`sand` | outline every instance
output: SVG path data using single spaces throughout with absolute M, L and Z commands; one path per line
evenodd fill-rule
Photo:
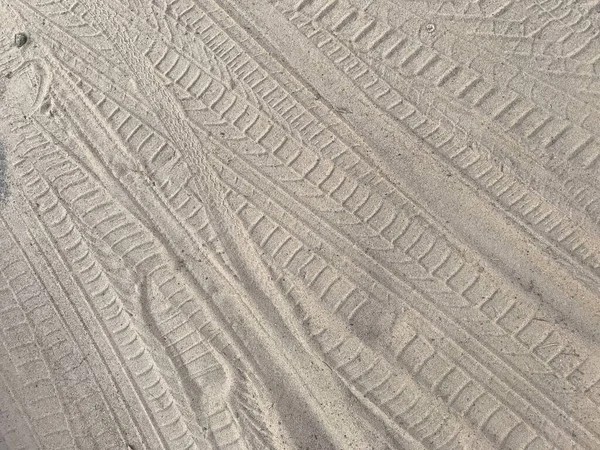
M 409 449 L 600 449 L 600 8 L 591 0 L 490 0 L 0 0 L 0 449 L 352 450 Z

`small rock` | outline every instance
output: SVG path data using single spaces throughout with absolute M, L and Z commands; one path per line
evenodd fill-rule
M 28 39 L 27 35 L 24 33 L 17 33 L 15 36 L 15 45 L 20 48 L 21 47 L 25 45 L 27 43 Z

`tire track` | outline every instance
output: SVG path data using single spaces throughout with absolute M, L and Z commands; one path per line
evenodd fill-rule
M 498 122 L 500 116 L 516 116 L 504 130 L 519 136 L 519 140 L 541 151 L 536 152 L 536 157 L 544 162 L 548 161 L 550 155 L 560 156 L 567 142 L 572 149 L 568 157 L 571 165 L 579 165 L 583 170 L 575 173 L 581 177 L 588 170 L 595 174 L 594 165 L 598 158 L 598 146 L 591 136 L 597 129 L 588 118 L 588 125 L 579 125 L 585 120 L 563 120 L 551 110 L 522 97 L 510 87 L 500 86 L 483 73 L 483 62 L 476 64 L 481 52 L 471 53 L 466 51 L 466 44 L 460 44 L 448 36 L 442 36 L 438 41 L 432 40 L 432 45 L 424 44 L 414 36 L 419 34 L 420 21 L 406 20 L 398 27 L 385 24 L 378 18 L 362 12 L 353 6 L 352 0 L 335 2 L 328 9 L 326 0 L 304 3 L 298 8 L 296 2 L 280 0 L 272 2 L 283 12 L 301 14 L 332 30 L 335 35 L 366 53 L 365 48 L 375 42 L 368 50 L 372 60 L 387 67 L 400 76 L 439 92 L 456 103 L 475 110 L 483 117 L 489 117 L 491 122 Z M 374 41 L 381 32 L 391 28 L 380 41 Z M 519 77 L 514 77 L 510 81 L 519 86 Z M 419 19 L 407 11 L 409 17 Z M 359 33 L 369 23 L 369 28 Z M 587 177 L 593 183 L 595 178 Z M 521 89 L 528 85 L 524 82 Z
M 244 123 L 250 123 L 258 130 L 254 131 L 250 128 L 243 134 L 253 136 L 255 141 L 273 142 L 273 146 L 274 150 L 268 147 L 269 144 L 263 144 L 262 149 L 248 152 L 252 156 L 244 158 L 246 162 L 250 163 L 261 171 L 265 167 L 269 167 L 269 172 L 266 173 L 266 177 L 277 182 L 279 185 L 279 180 L 290 181 L 293 187 L 291 191 L 287 190 L 295 197 L 299 197 L 303 203 L 310 204 L 313 211 L 318 211 L 319 216 L 330 209 L 339 213 L 330 213 L 324 217 L 329 217 L 329 220 L 333 220 L 332 226 L 335 228 L 341 224 L 360 229 L 360 223 L 376 216 L 379 211 L 394 211 L 394 206 L 387 203 L 385 208 L 376 205 L 365 208 L 369 212 L 364 213 L 366 217 L 358 216 L 355 213 L 365 204 L 369 205 L 369 200 L 365 200 L 352 212 L 342 202 L 342 206 L 329 206 L 324 199 L 324 194 L 314 194 L 314 185 L 320 186 L 317 181 L 313 181 L 313 187 L 308 182 L 303 187 L 302 182 L 306 176 L 302 169 L 297 166 L 287 174 L 281 170 L 287 166 L 293 166 L 293 162 L 285 161 L 285 158 L 279 157 L 278 152 L 283 155 L 290 155 L 289 160 L 294 160 L 309 161 L 315 161 L 315 157 L 309 156 L 300 158 L 300 149 L 294 149 L 290 143 L 289 149 L 277 148 L 276 143 L 283 142 L 283 138 L 271 137 L 268 133 L 272 130 L 276 130 L 272 124 L 266 124 L 255 121 L 251 119 L 240 119 L 238 129 L 243 129 Z M 207 82 L 201 81 L 197 84 L 205 87 L 204 92 L 209 92 L 206 97 L 201 108 L 194 108 L 194 111 L 202 111 L 207 108 L 217 111 L 220 115 L 226 104 L 230 106 L 226 113 L 231 121 L 239 115 L 237 111 L 247 111 L 246 106 L 231 107 L 231 99 L 222 94 L 220 94 L 221 90 L 215 88 L 211 94 L 210 89 L 212 89 L 210 80 Z M 361 244 L 369 246 L 369 253 L 392 251 L 395 246 L 391 238 L 383 238 L 381 243 L 377 242 L 377 235 L 371 230 L 359 235 L 352 235 L 352 240 L 360 242 Z M 435 289 L 437 296 L 444 295 L 448 296 L 444 303 L 452 303 L 461 304 L 456 300 L 450 300 L 450 295 L 448 288 L 466 293 L 476 283 L 480 283 L 480 288 L 474 287 L 475 290 L 481 289 L 486 290 L 490 286 L 482 287 L 487 283 L 484 281 L 480 281 L 478 276 L 475 276 L 475 282 L 472 275 L 471 277 L 464 275 L 464 285 L 452 286 L 452 282 L 445 285 L 446 287 Z M 413 245 L 406 244 L 406 251 L 400 256 L 387 256 L 383 259 L 374 256 L 384 267 L 390 267 L 388 261 L 395 261 L 393 262 L 404 261 L 409 262 L 406 258 L 405 253 L 412 251 L 413 247 L 421 240 L 422 233 L 426 231 L 422 229 L 419 231 L 415 230 L 416 236 L 406 237 Z M 423 246 L 422 250 L 416 250 L 415 253 L 419 254 L 422 261 L 433 249 L 433 244 L 438 238 L 427 238 L 422 241 L 421 245 Z M 346 175 L 342 174 L 337 176 L 331 175 L 332 171 L 320 170 L 314 170 L 317 174 L 321 172 L 329 172 L 331 178 L 339 180 L 337 186 L 343 185 Z M 500 302 L 504 304 L 501 311 L 508 313 L 514 305 L 514 301 L 509 301 L 508 298 Z M 399 241 L 403 239 L 403 232 L 410 229 L 410 225 L 398 226 L 398 232 L 402 233 L 393 237 Z M 463 265 L 458 262 L 459 269 L 448 269 L 448 279 L 450 279 L 460 271 L 463 270 Z M 520 331 L 521 326 L 527 327 L 527 320 L 519 325 L 515 325 L 516 329 L 511 330 L 512 336 L 516 332 Z M 446 256 L 445 260 L 440 254 L 441 259 L 439 263 L 443 265 L 452 260 L 454 262 L 454 257 Z M 418 279 L 417 272 L 404 272 L 403 278 L 408 273 L 409 280 L 410 278 Z M 212 124 L 220 124 L 217 117 L 202 120 Z M 425 283 L 418 281 L 417 285 L 421 284 L 421 288 L 427 291 L 431 289 L 428 285 L 429 281 Z M 494 322 L 498 322 L 502 323 L 503 314 L 498 310 L 497 314 L 492 314 L 498 318 Z M 271 162 L 265 155 L 275 154 L 278 162 Z M 166 53 L 159 51 L 155 53 L 158 61 L 162 64 L 165 58 L 159 59 L 161 55 Z M 355 192 L 349 189 L 350 194 L 346 194 L 350 199 L 347 203 L 353 204 L 352 196 Z M 318 161 L 325 166 L 329 165 L 327 160 L 323 157 Z M 396 219 L 395 217 L 389 221 L 380 219 L 383 224 L 388 223 L 393 224 Z M 229 148 L 235 151 L 236 145 L 227 141 Z M 390 268 L 391 272 L 400 273 L 397 268 Z M 413 227 L 420 228 L 430 228 L 426 225 L 419 227 L 419 225 L 413 225 Z M 268 129 L 264 136 L 260 133 L 261 129 Z M 200 94 L 191 94 L 197 98 L 202 96 L 202 89 Z M 241 139 L 238 130 L 234 139 Z M 218 136 L 223 135 L 221 132 L 214 132 L 213 135 Z M 407 213 L 407 219 L 401 220 L 411 220 L 411 214 Z M 440 297 L 432 299 L 435 302 L 440 302 Z M 342 211 L 346 211 L 346 214 L 351 213 L 352 215 L 344 216 Z M 312 199 L 317 198 L 319 203 L 315 204 Z M 397 202 L 400 204 L 406 204 L 407 200 Z M 270 171 L 273 167 L 280 172 Z M 165 62 L 165 66 L 170 67 L 169 62 Z M 311 199 L 310 203 L 306 203 L 305 199 Z M 225 133 L 231 135 L 233 131 L 229 131 Z M 451 253 L 456 256 L 457 258 L 459 253 Z M 193 86 L 189 91 L 194 92 Z M 340 218 L 335 216 L 342 213 Z M 437 266 L 433 262 L 432 267 Z M 416 262 L 420 260 L 415 257 Z M 372 230 L 377 230 L 374 226 Z M 420 270 L 415 268 L 410 270 Z M 473 276 L 477 273 L 473 271 Z M 437 253 L 434 249 L 433 254 Z M 371 203 L 377 203 L 376 200 Z M 346 234 L 347 230 L 342 233 Z M 321 185 L 325 185 L 324 181 Z M 214 101 L 215 98 L 219 100 Z M 377 185 L 379 183 L 373 182 Z M 298 186 L 300 190 L 295 187 Z
M 409 102 L 385 81 L 347 47 L 340 43 L 335 43 L 333 35 L 310 25 L 310 21 L 294 14 L 293 20 L 305 35 L 309 35 L 316 46 L 335 62 L 383 112 L 392 116 L 431 146 L 445 163 L 450 163 L 455 170 L 474 186 L 484 190 L 492 200 L 496 202 L 501 209 L 507 210 L 514 220 L 543 242 L 558 245 L 569 264 L 580 264 L 587 268 L 591 278 L 587 281 L 594 290 L 598 290 L 600 270 L 600 254 L 589 232 L 585 231 L 548 201 L 512 174 L 502 164 L 489 157 L 488 152 L 479 149 L 469 141 L 469 137 L 456 130 L 456 125 L 444 123 L 443 117 L 431 120 L 417 107 Z
M 175 127 L 173 128 L 177 129 L 181 128 L 179 124 L 177 124 L 170 119 L 168 119 L 170 122 L 170 126 Z M 134 56 L 133 54 L 129 54 L 128 57 L 135 58 L 131 60 L 133 62 L 139 56 Z M 179 134 L 180 137 L 176 138 L 180 140 L 183 136 L 188 135 L 184 131 L 183 134 Z M 203 166 L 202 162 L 200 165 L 196 164 L 195 165 L 196 169 Z M 210 190 L 205 189 L 201 189 L 202 192 L 210 192 Z M 201 178 L 196 177 L 195 180 L 197 183 L 199 179 L 203 179 L 200 177 Z M 193 151 L 192 151 L 188 153 L 191 155 L 195 155 Z M 195 156 L 193 157 L 199 157 L 200 155 L 196 152 Z M 174 136 L 178 136 L 178 134 L 176 133 L 171 135 Z M 102 14 L 106 14 L 106 11 L 103 11 Z M 268 285 L 265 289 L 269 290 Z M 137 62 L 133 63 L 136 64 L 140 64 Z M 127 53 L 127 50 L 124 51 Z M 211 179 L 210 177 L 207 179 Z M 360 426 L 359 428 L 356 429 L 360 429 Z
M 34 341 L 43 333 L 64 368 L 93 340 L 94 350 L 72 369 L 77 378 L 55 381 L 77 447 L 228 448 L 478 448 L 537 449 L 600 446 L 600 363 L 584 330 L 571 332 L 540 306 L 587 302 L 600 287 L 600 258 L 595 238 L 598 220 L 594 116 L 567 112 L 582 99 L 576 95 L 556 98 L 528 96 L 526 83 L 551 83 L 558 93 L 564 85 L 530 72 L 499 83 L 519 62 L 499 73 L 478 65 L 499 62 L 498 48 L 468 41 L 448 45 L 459 33 L 424 26 L 429 11 L 401 9 L 394 19 L 376 11 L 388 2 L 343 0 L 252 0 L 256 10 L 227 0 L 94 2 L 18 2 L 14 6 L 33 36 L 15 80 L 7 82 L 9 103 L 20 103 L 2 118 L 13 133 L 9 155 L 17 184 L 5 224 L 38 290 L 40 306 L 31 311 Z M 465 231 L 457 218 L 444 222 L 445 213 L 417 193 L 414 174 L 398 183 L 393 170 L 382 166 L 381 147 L 394 139 L 369 136 L 378 127 L 435 156 L 413 154 L 397 160 L 432 170 L 427 188 L 450 201 L 460 194 L 442 190 L 458 188 L 479 212 L 510 220 L 498 235 L 517 245 L 514 263 L 528 270 L 559 252 L 546 275 L 532 275 L 532 280 L 551 280 L 548 286 L 520 289 L 504 262 L 492 258 L 509 255 L 481 242 L 482 229 Z M 547 54 L 564 54 L 580 41 L 584 13 L 569 21 L 573 6 L 553 5 L 532 19 L 560 24 L 561 42 Z M 483 1 L 465 9 L 477 8 L 503 32 L 510 33 L 496 16 L 514 14 L 512 2 Z M 303 54 L 312 66 L 340 75 L 340 87 L 317 84 L 297 66 Z M 42 313 L 78 318 L 66 333 L 37 318 Z M 77 413 L 79 399 L 100 407 L 101 421 Z M 370 125 L 345 105 L 362 105 L 376 117 Z M 461 181 L 435 185 L 439 173 L 459 174 Z M 293 38 L 310 48 L 290 49 L 292 58 L 279 54 Z M 123 413 L 108 392 L 133 400 Z M 565 57 L 584 58 L 595 46 L 586 44 Z M 356 99 L 338 106 L 340 88 Z M 490 126 L 489 138 L 473 130 L 482 123 Z M 96 365 L 102 369 L 101 382 L 88 372 Z M 532 243 L 533 256 L 524 258 L 524 242 Z M 581 274 L 579 279 L 561 283 L 568 272 Z M 506 155 L 521 146 L 532 154 Z M 576 287 L 579 300 L 566 292 L 567 286 Z M 258 14 L 272 12 L 268 26 Z M 31 233 L 19 229 L 22 222 L 32 226 Z M 83 343 L 68 342 L 82 332 Z
M 469 25 L 460 21 L 460 15 L 449 20 L 446 14 L 439 14 L 417 1 L 411 3 L 411 7 L 406 9 L 414 20 L 428 20 L 441 21 L 436 32 L 442 35 L 439 40 L 434 36 L 420 39 L 420 43 L 442 49 L 455 48 L 451 53 L 460 61 L 477 67 L 483 74 L 501 85 L 506 85 L 524 97 L 530 97 L 562 119 L 572 120 L 580 124 L 586 124 L 589 131 L 594 132 L 597 128 L 599 110 L 592 98 L 593 93 L 582 91 L 582 84 L 590 84 L 586 79 L 578 79 L 582 74 L 573 74 L 568 78 L 562 77 L 557 81 L 544 76 L 551 71 L 547 68 L 542 72 L 532 71 L 531 58 L 512 58 L 515 62 L 508 64 L 505 54 L 499 54 L 495 46 L 497 41 L 483 41 L 469 37 Z M 576 194 L 570 197 L 575 203 L 562 202 L 568 209 L 580 204 L 579 209 L 586 213 L 597 223 L 598 217 L 594 200 L 598 195 L 597 189 L 589 188 L 596 181 L 592 178 L 586 184 L 584 176 L 567 177 L 564 168 L 570 163 L 552 152 L 549 168 L 561 181 L 562 185 L 577 184 L 591 192 L 584 198 Z M 521 151 L 519 147 L 525 145 L 521 142 L 503 143 L 495 144 L 483 135 L 476 138 L 490 148 L 510 147 L 514 151 L 518 151 L 528 161 L 528 165 L 534 167 L 538 162 L 530 157 L 528 153 Z M 512 125 L 517 116 L 508 110 L 495 124 L 508 132 L 505 126 Z M 553 144 L 568 151 L 570 146 L 576 145 L 572 140 L 565 139 Z M 537 184 L 545 184 L 544 177 L 539 174 Z M 559 199 L 565 195 L 560 192 L 554 192 L 553 196 Z M 523 175 L 531 174 L 531 169 L 522 171 Z M 504 158 L 510 157 L 510 152 L 504 152 Z M 524 166 L 525 161 L 520 161 L 520 165 Z M 465 55 L 471 56 L 465 60 Z M 569 188 L 566 193 L 572 193 Z M 393 11 L 400 12 L 397 8 Z
M 35 428 L 32 424 L 22 406 L 18 401 L 15 394 L 12 390 L 8 383 L 8 372 L 16 378 L 16 372 L 9 360 L 10 356 L 4 342 L 0 348 L 0 359 L 3 363 L 0 373 L 0 416 L 2 419 L 0 422 L 0 430 L 9 448 L 32 448 L 39 449 L 43 448 Z
M 266 200 L 255 193 L 251 187 L 231 173 L 224 178 L 231 180 L 232 189 L 241 190 L 253 198 L 252 203 L 234 190 L 230 198 L 244 222 L 252 231 L 251 235 L 273 268 L 280 267 L 287 278 L 300 280 L 312 294 L 307 297 L 316 299 L 308 305 L 305 294 L 296 295 L 297 301 L 307 311 L 305 321 L 328 322 L 323 318 L 330 314 L 335 314 L 344 319 L 354 335 L 362 340 L 361 347 L 368 346 L 379 351 L 390 364 L 400 365 L 406 373 L 404 377 L 411 376 L 424 387 L 442 393 L 447 391 L 456 393 L 461 383 L 481 386 L 458 367 L 462 363 L 451 363 L 449 357 L 431 345 L 429 335 L 421 336 L 407 323 L 397 318 L 391 326 L 385 318 L 400 315 L 409 322 L 408 313 L 398 306 L 394 307 L 394 303 L 404 303 L 393 294 L 383 294 L 379 289 L 373 289 L 378 283 L 374 279 L 366 283 L 372 292 L 365 292 L 346 276 L 331 266 L 331 261 L 324 261 L 318 253 L 324 244 L 320 242 L 313 242 L 308 246 L 290 233 L 289 228 L 296 230 L 302 225 L 295 223 L 287 229 L 279 225 L 263 210 L 257 205 L 264 205 Z M 469 408 L 465 411 L 453 404 L 459 396 L 446 395 L 445 399 L 456 413 L 468 416 Z M 382 349 L 381 338 L 387 333 L 393 335 L 411 336 L 406 340 L 394 339 Z M 484 424 L 479 425 L 478 418 L 472 422 L 475 427 L 483 430 Z M 494 431 L 485 430 L 486 435 L 494 441 Z M 444 381 L 452 371 L 458 379 L 448 378 L 448 386 Z M 286 213 L 282 211 L 272 215 L 284 218 Z M 446 374 L 441 370 L 438 366 L 446 366 Z M 508 438 L 510 430 L 500 434 Z M 303 235 L 310 235 L 309 230 L 304 230 Z M 368 387 L 360 391 L 365 395 Z M 454 387 L 450 387 L 454 381 L 458 384 Z M 502 446 L 501 438 L 496 444 Z M 527 436 L 533 441 L 536 437 Z M 388 306 L 392 297 L 392 306 Z M 431 380 L 430 384 L 422 381 Z M 306 314 L 298 312 L 302 317 Z
M 65 329 L 65 325 L 53 309 L 53 302 L 43 288 L 39 275 L 23 252 L 22 248 L 4 220 L 0 225 L 3 231 L 2 235 L 6 240 L 1 243 L 4 256 L 10 255 L 13 262 L 22 272 L 21 277 L 28 278 L 29 283 L 19 292 L 19 298 L 22 303 L 23 312 L 27 317 L 35 334 L 35 339 L 45 357 L 50 372 L 57 381 L 57 387 L 60 392 L 67 419 L 76 431 L 77 445 L 82 448 L 91 448 L 101 442 L 107 449 L 125 445 L 122 430 L 114 428 L 115 420 L 112 411 L 108 412 L 108 405 L 104 395 L 100 394 L 98 385 L 87 365 L 87 357 L 75 344 L 71 335 Z M 90 411 L 94 411 L 94 417 L 89 417 Z
M 158 52 L 161 54 L 163 53 Z M 168 62 L 167 65 L 169 65 Z M 214 121 L 213 120 L 213 122 L 214 122 Z
M 19 395 L 23 397 L 23 406 L 31 424 L 36 430 L 43 445 L 59 449 L 76 448 L 76 438 L 64 410 L 64 400 L 50 372 L 47 359 L 38 346 L 29 319 L 18 302 L 20 292 L 26 289 L 27 285 L 16 281 L 22 276 L 21 267 L 12 260 L 3 260 L 1 280 L 1 289 L 3 293 L 2 340 L 9 357 L 8 363 L 13 365 L 15 373 L 20 381 Z
M 464 128 L 471 129 L 469 123 L 474 121 L 484 127 L 496 124 L 504 131 L 513 133 L 517 138 L 517 145 L 513 145 L 513 150 L 528 144 L 516 134 L 531 135 L 530 141 L 548 148 L 545 156 L 533 147 L 535 162 L 528 153 L 522 152 L 521 164 L 526 161 L 535 169 L 540 170 L 539 160 L 550 162 L 549 169 L 565 183 L 573 179 L 580 179 L 577 184 L 586 186 L 594 197 L 596 177 L 588 176 L 575 169 L 568 175 L 572 163 L 560 156 L 568 148 L 568 159 L 576 156 L 576 151 L 595 153 L 597 146 L 578 136 L 552 115 L 533 113 L 539 107 L 518 99 L 519 95 L 494 87 L 491 81 L 482 82 L 487 75 L 468 67 L 475 64 L 484 71 L 490 61 L 477 49 L 451 37 L 447 32 L 438 39 L 434 37 L 419 40 L 411 36 L 416 34 L 423 35 L 414 25 L 403 25 L 405 29 L 393 29 L 374 47 L 370 49 L 370 43 L 376 39 L 382 28 L 391 28 L 374 17 L 356 13 L 335 33 L 365 55 L 397 88 L 406 84 L 404 96 L 436 106 L 441 103 L 465 104 L 465 111 L 461 116 L 448 110 Z M 338 2 L 316 22 L 335 27 L 347 11 L 353 11 L 347 4 Z M 506 79 L 501 82 L 501 86 L 509 85 L 518 92 L 532 92 L 531 82 L 522 77 L 517 77 L 504 67 L 500 72 Z M 569 114 L 579 117 L 576 122 L 593 121 L 592 115 L 582 116 L 588 109 L 569 108 Z M 373 26 L 354 43 L 353 35 L 363 24 L 373 22 Z M 475 105 L 484 116 L 491 117 L 490 122 L 481 122 L 477 116 L 466 112 L 473 109 Z M 353 76 L 362 75 L 364 83 L 370 83 L 369 76 L 354 67 Z M 590 206 L 586 199 L 575 196 L 585 211 Z M 316 14 L 319 3 L 310 2 L 310 13 Z M 294 7 L 284 7 L 291 4 L 278 2 L 286 12 L 295 11 Z M 477 138 L 489 141 L 488 146 L 493 149 L 495 145 L 483 134 Z M 558 107 L 554 97 L 551 108 L 563 111 L 563 106 Z M 430 95 L 429 92 L 448 92 L 447 96 Z M 418 24 L 423 18 L 415 17 L 415 22 L 410 21 L 406 23 Z M 446 55 L 448 48 L 455 48 L 451 55 Z M 423 125 L 413 117 L 414 126 Z M 548 177 L 542 174 L 547 170 L 542 168 L 541 181 Z M 497 63 L 491 60 L 491 67 L 498 67 Z M 590 125 L 592 131 L 598 127 Z M 544 91 L 536 88 L 535 93 Z M 348 61 L 343 65 L 351 67 Z M 424 131 L 431 130 L 426 125 Z M 304 22 L 311 22 L 308 17 Z M 310 26 L 305 31 L 310 32 Z
M 154 162 L 155 166 L 163 169 L 155 174 L 158 178 L 158 180 L 161 180 L 160 185 L 163 185 L 163 182 L 171 178 L 169 172 L 172 166 L 170 165 L 164 165 L 163 161 L 158 160 Z M 177 298 L 181 301 L 186 305 L 186 308 L 189 303 L 191 307 L 191 301 L 184 301 L 185 299 Z M 197 314 L 197 311 L 192 309 L 189 314 L 193 315 Z M 170 292 L 164 295 L 169 295 L 176 294 L 177 291 L 173 292 Z M 200 322 L 195 322 L 199 325 L 196 326 L 200 326 L 203 324 Z M 75 105 L 71 104 L 69 108 L 73 108 Z M 156 153 L 156 149 L 151 153 Z M 107 148 L 111 148 L 108 145 Z M 131 262 L 134 264 L 134 261 Z M 222 328 L 222 324 L 220 327 Z

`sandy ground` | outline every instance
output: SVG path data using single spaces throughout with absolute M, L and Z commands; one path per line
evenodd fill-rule
M 510 450 L 600 449 L 600 5 L 585 0 L 0 0 L 0 449 L 227 449 L 336 450 L 425 449 Z

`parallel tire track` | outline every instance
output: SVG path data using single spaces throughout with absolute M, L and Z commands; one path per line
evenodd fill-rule
M 179 55 L 169 60 L 169 50 L 155 50 L 153 54 L 156 54 L 155 60 L 159 68 L 164 66 L 163 73 L 172 74 L 172 78 L 178 81 L 179 84 L 187 85 L 183 78 L 175 74 L 180 73 L 185 73 L 187 77 L 194 81 L 194 85 L 203 86 L 199 92 L 205 93 L 212 90 L 211 84 L 215 82 L 213 78 L 201 78 L 201 74 L 197 73 L 198 75 L 194 76 L 195 72 L 189 69 L 189 62 L 187 66 L 185 60 Z M 227 114 L 231 114 L 231 117 L 243 118 L 243 112 L 241 115 L 233 113 L 236 111 L 235 102 L 232 103 L 232 98 L 225 93 L 222 89 L 220 91 L 217 87 L 213 92 L 211 97 L 204 101 L 203 107 L 193 109 L 196 111 L 201 111 L 209 104 L 213 110 L 217 110 L 221 117 L 223 117 Z M 529 316 L 528 320 L 520 324 L 524 329 L 530 327 L 538 327 L 537 323 L 533 316 Z M 129 121 L 128 126 L 135 130 L 139 130 L 140 128 L 138 123 Z M 295 183 L 297 184 L 301 182 L 297 174 L 293 174 L 293 176 L 288 176 L 286 180 L 297 180 Z M 510 302 L 504 306 L 503 311 L 510 311 L 514 305 Z M 122 119 L 115 122 L 114 126 L 120 133 Z M 217 117 L 209 122 L 218 125 L 220 124 L 219 120 L 223 120 Z M 489 307 L 489 311 L 495 311 L 495 316 L 502 313 L 494 308 Z M 283 139 L 270 138 L 273 142 L 282 142 Z M 421 235 L 417 235 L 414 241 L 415 245 L 419 240 Z M 249 119 L 246 121 L 254 126 L 255 122 Z M 126 131 L 122 131 L 124 135 L 129 136 L 131 135 Z M 308 189 L 315 189 L 307 187 L 305 192 L 312 192 Z M 264 139 L 268 139 L 268 133 L 265 133 Z M 352 219 L 351 223 L 357 223 L 356 219 Z M 114 111 L 114 106 L 110 106 L 111 111 Z M 260 134 L 255 137 L 255 142 L 260 136 Z M 548 338 L 548 334 L 546 337 L 541 339 L 541 341 Z M 509 299 L 505 296 L 503 302 Z M 466 285 L 467 288 L 469 281 L 465 281 Z M 177 69 L 178 65 L 182 65 L 180 69 Z M 292 153 L 297 153 L 290 150 L 288 151 Z M 242 110 L 242 107 L 237 107 L 241 110 Z M 503 298 L 501 295 L 497 298 Z M 517 324 L 517 330 L 520 328 Z M 276 179 L 282 177 L 274 177 Z M 322 211 L 322 207 L 318 209 Z M 200 95 L 196 94 L 197 98 Z M 497 320 L 501 323 L 503 321 Z M 194 88 L 187 90 L 193 90 Z
M 420 0 L 401 5 L 383 0 L 255 0 L 283 29 L 274 29 L 245 5 L 229 0 L 93 0 L 18 0 L 0 12 L 29 33 L 26 45 L 0 45 L 0 135 L 9 163 L 11 190 L 0 224 L 0 400 L 0 434 L 14 448 L 240 449 L 314 447 L 373 448 L 545 450 L 600 447 L 600 360 L 591 339 L 549 319 L 534 291 L 520 288 L 493 258 L 497 252 L 481 242 L 478 228 L 475 243 L 460 242 L 465 230 L 450 230 L 443 213 L 430 214 L 413 196 L 413 180 L 395 183 L 379 157 L 388 139 L 373 139 L 364 118 L 331 103 L 341 93 L 302 71 L 297 58 L 283 56 L 275 39 L 296 36 L 311 49 L 288 49 L 320 60 L 319 68 L 339 75 L 347 93 L 376 115 L 372 121 L 433 156 L 412 154 L 398 159 L 433 171 L 460 175 L 462 192 L 486 213 L 509 219 L 498 230 L 519 244 L 515 254 L 529 267 L 549 254 L 557 259 L 550 274 L 576 273 L 585 300 L 600 290 L 600 182 L 600 110 L 589 98 L 597 88 L 598 35 L 591 4 L 576 5 L 560 0 L 441 2 L 429 11 Z M 446 31 L 428 19 L 479 21 L 467 31 L 450 22 Z M 522 239 L 533 242 L 535 256 L 521 259 Z M 441 186 L 426 186 L 444 199 L 459 198 Z M 545 290 L 559 303 L 560 283 Z M 550 74 L 539 74 L 539 67 L 555 63 Z M 581 92 L 567 91 L 585 79 Z M 476 41 L 480 33 L 498 40 Z M 504 50 L 511 64 L 501 65 Z

